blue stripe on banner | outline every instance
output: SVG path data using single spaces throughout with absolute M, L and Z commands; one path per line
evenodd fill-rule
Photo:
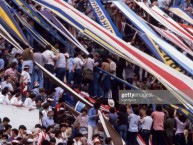
M 17 11 L 12 8 L 10 10 L 13 12 L 22 24 L 30 35 L 43 47 L 47 46 L 45 45 L 47 44 L 43 41 L 41 40 L 43 39 L 41 35 L 34 29 L 22 19 L 19 15 Z
M 45 29 L 56 38 L 62 43 L 65 45 L 66 45 L 66 43 L 64 39 L 56 32 L 51 28 L 49 24 L 47 24 L 47 22 L 36 13 L 25 1 L 21 0 L 11 0 L 19 7 L 29 16 L 36 22 Z
M 155 48 L 155 47 L 149 39 L 145 33 L 140 34 L 139 32 L 139 34 L 140 38 L 144 41 L 146 45 L 149 49 L 155 56 L 157 59 L 163 62 L 164 62 L 162 58 Z
M 140 38 L 144 41 L 146 45 L 155 56 L 157 59 L 163 62 L 164 62 L 162 58 L 159 54 L 154 47 L 154 46 L 147 36 L 146 35 L 144 31 L 142 30 L 144 29 L 141 29 L 140 25 L 136 24 L 132 19 L 129 18 L 131 17 L 126 16 L 139 31 L 141 31 L 141 34 L 139 34 Z M 139 22 L 140 20 L 141 24 L 142 24 L 150 31 L 156 35 L 158 36 L 153 29 L 150 28 L 144 21 L 139 18 L 139 16 L 128 7 L 127 9 L 130 14 L 130 15 L 134 15 Z
M 79 20 L 75 20 L 62 11 L 56 7 L 47 3 L 43 1 L 37 1 L 40 2 L 44 5 L 49 7 L 49 8 L 53 10 L 57 9 L 57 13 L 58 12 L 68 19 L 73 23 L 77 26 L 75 27 L 79 27 L 77 28 L 83 30 L 85 29 L 83 25 L 81 24 L 82 23 L 77 21 Z
M 107 12 L 104 8 L 101 2 L 99 1 L 101 0 L 89 0 L 90 6 L 91 6 L 96 18 L 97 18 L 98 21 L 101 25 L 112 33 L 116 35 L 120 38 L 122 38 L 122 37 L 120 33 L 115 25 Z

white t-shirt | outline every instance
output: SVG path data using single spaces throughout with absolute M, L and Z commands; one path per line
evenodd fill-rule
M 5 99 L 5 103 L 6 105 L 10 105 L 11 103 L 11 98 L 10 100 L 8 95 L 6 95 Z
M 31 98 L 26 98 L 26 100 L 25 100 L 23 105 L 26 107 L 32 108 L 30 107 L 35 108 L 36 106 L 36 104 L 34 100 L 33 102 Z
M 0 95 L 0 104 L 5 104 L 5 100 L 6 96 L 1 94 Z
M 110 64 L 110 70 L 112 71 L 113 69 L 114 73 L 111 74 L 116 76 L 116 70 L 117 66 L 115 62 L 112 61 Z
M 18 100 L 15 96 L 11 99 L 10 103 L 11 101 L 11 105 L 22 105 L 24 103 L 20 100 Z
M 44 61 L 45 61 L 45 64 L 49 64 L 54 65 L 54 60 L 55 56 L 53 52 L 49 50 L 47 50 L 42 53 Z
M 1 83 L 1 88 L 4 89 L 6 87 L 8 87 L 9 91 L 13 91 L 13 87 L 11 83 L 8 83 L 5 81 Z
M 147 130 L 151 130 L 152 125 L 153 121 L 153 120 L 151 116 L 148 116 L 144 117 L 141 121 L 142 125 L 142 129 Z
M 94 59 L 90 58 L 89 58 L 85 61 L 87 61 L 84 66 L 85 69 L 88 69 L 93 70 L 94 64 Z
M 83 65 L 83 61 L 79 58 L 78 57 L 74 58 L 73 63 L 76 64 L 76 65 L 75 69 L 81 69 Z
M 23 82 L 25 82 L 26 83 L 31 82 L 31 78 L 29 73 L 25 71 L 22 71 L 21 76 L 23 76 Z

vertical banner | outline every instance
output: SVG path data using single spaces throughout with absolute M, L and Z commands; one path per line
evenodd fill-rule
M 92 7 L 94 14 L 97 19 L 97 20 L 100 24 L 102 26 L 108 30 L 112 33 L 119 37 L 119 38 L 123 38 L 122 37 L 119 31 L 118 30 L 118 29 L 113 22 L 109 15 L 106 11 L 101 2 L 99 1 L 101 0 L 89 0 L 90 6 Z

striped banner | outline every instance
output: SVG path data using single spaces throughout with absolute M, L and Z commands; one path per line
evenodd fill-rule
M 170 7 L 168 10 L 173 13 L 177 16 L 184 20 L 190 24 L 192 24 L 193 26 L 193 18 L 183 10 L 179 7 Z
M 52 29 L 50 25 L 45 22 L 47 21 L 43 21 L 45 20 L 41 18 L 24 0 L 12 0 L 17 6 L 23 10 L 23 12 L 24 12 L 31 18 L 41 26 L 45 29 L 56 38 L 62 43 L 65 45 L 66 45 L 66 43 L 64 39 L 55 31 Z
M 179 90 L 179 92 L 183 97 L 183 98 L 187 100 L 192 104 L 193 104 L 193 98 L 191 94 L 186 91 L 187 90 L 193 91 L 193 80 L 188 77 L 167 66 L 154 58 L 146 54 L 134 47 L 125 42 L 114 35 L 113 35 L 108 31 L 86 16 L 65 2 L 60 0 L 37 0 L 34 2 L 37 2 L 47 8 L 51 10 L 60 17 L 64 20 L 71 24 L 81 31 L 83 33 L 90 37 L 98 43 L 98 41 L 102 41 L 102 44 L 107 44 L 106 48 L 110 49 L 127 60 L 131 60 L 135 62 L 140 66 L 158 78 L 159 78 L 162 83 L 164 83 L 168 84 L 171 88 L 175 90 Z M 81 24 L 79 23 L 81 20 Z
M 16 48 L 19 49 L 23 49 L 21 47 L 12 37 L 4 28 L 1 24 L 0 26 L 0 35 L 10 43 Z
M 89 53 L 75 37 L 63 26 L 55 16 L 49 12 L 47 11 L 43 11 L 39 12 L 40 15 L 57 30 L 72 43 L 76 46 L 86 54 L 88 55 Z
M 0 1 L 0 24 L 11 34 L 16 38 L 23 43 L 23 44 L 28 45 L 28 43 L 23 33 L 15 20 L 7 7 L 5 3 L 5 1 Z
M 151 8 L 150 8 L 144 4 L 145 3 L 135 1 L 139 6 L 149 14 L 155 19 L 167 28 L 169 29 L 180 36 L 190 41 L 192 41 L 193 40 L 193 36 L 191 35 L 185 30 L 177 23 L 172 19 L 165 13 L 161 10 L 158 7 L 154 6 Z
M 23 19 L 21 18 L 17 12 L 13 9 L 10 10 L 13 12 L 20 22 L 25 28 L 28 32 L 35 40 L 36 41 L 43 47 L 44 47 L 45 49 L 46 45 L 51 45 L 52 49 L 54 52 L 55 53 L 57 53 L 57 50 L 46 40 L 33 28 Z
M 97 19 L 97 20 L 101 25 L 102 26 L 108 30 L 112 33 L 119 37 L 119 38 L 123 38 L 122 37 L 120 33 L 112 20 L 109 15 L 106 11 L 105 9 L 100 1 L 101 0 L 89 0 L 90 6 L 92 7 L 94 14 Z
M 192 50 L 187 47 L 184 43 L 184 42 L 179 39 L 176 35 L 169 31 L 164 30 L 155 26 L 151 25 L 159 34 L 168 40 L 172 42 L 186 52 L 192 56 L 193 56 L 193 54 Z
M 190 26 L 183 24 L 179 23 L 179 25 L 185 29 L 192 35 L 193 35 L 193 27 L 191 26 Z
M 149 37 L 154 40 L 157 45 L 161 46 L 161 50 L 165 52 L 171 58 L 177 63 L 179 64 L 177 65 L 174 63 L 169 63 L 169 65 L 174 67 L 175 68 L 179 68 L 178 65 L 180 65 L 185 70 L 189 72 L 192 72 L 191 74 L 193 74 L 192 70 L 188 67 L 187 62 L 191 64 L 193 63 L 193 61 L 188 58 L 185 56 L 174 47 L 165 41 L 156 34 L 155 33 L 151 28 L 143 24 L 145 23 L 144 21 L 142 22 L 140 18 L 124 3 L 120 1 L 113 1 L 113 5 L 114 3 L 121 12 L 130 20 L 143 30 Z M 180 57 L 175 57 L 178 56 Z M 181 70 L 180 68 L 179 70 Z

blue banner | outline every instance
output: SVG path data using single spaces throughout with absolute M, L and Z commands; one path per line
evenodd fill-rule
M 97 20 L 100 24 L 102 26 L 108 30 L 112 33 L 116 35 L 120 38 L 122 38 L 121 34 L 120 33 L 115 25 L 109 15 L 104 8 L 101 2 L 99 1 L 101 0 L 89 0 L 90 6 L 91 6 L 95 16 L 97 19 Z

